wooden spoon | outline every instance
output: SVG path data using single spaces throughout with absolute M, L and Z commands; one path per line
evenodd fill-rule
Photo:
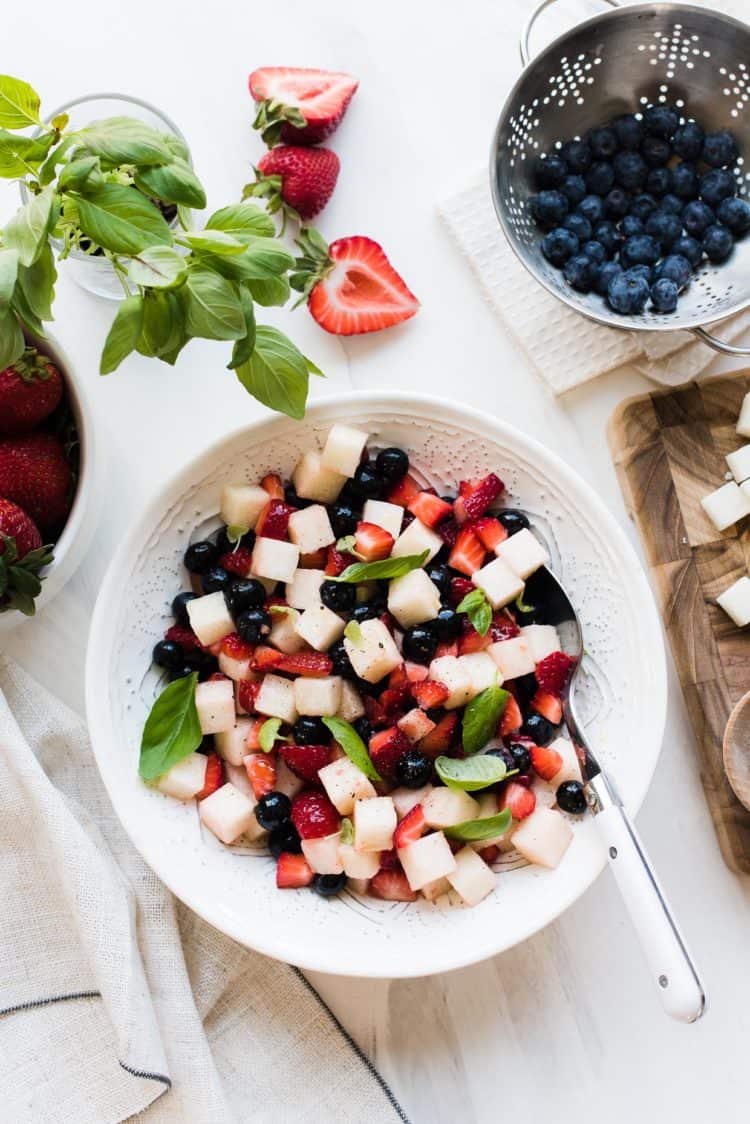
M 732 789 L 744 807 L 750 810 L 750 690 L 737 703 L 732 711 L 728 720 L 723 740 L 723 757 L 725 770 Z

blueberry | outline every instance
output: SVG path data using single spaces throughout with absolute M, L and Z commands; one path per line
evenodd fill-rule
M 404 658 L 410 661 L 428 665 L 434 656 L 438 641 L 436 630 L 423 624 L 418 624 L 407 629 L 404 633 L 402 647 Z
M 609 256 L 613 255 L 619 248 L 622 239 L 616 227 L 611 221 L 606 220 L 597 224 L 593 231 L 594 240 L 602 245 Z M 587 253 L 584 246 L 582 252 Z
M 579 213 L 575 213 L 567 216 L 563 222 L 562 228 L 575 235 L 580 243 L 588 240 L 593 236 L 592 223 L 586 217 Z M 603 203 L 601 209 L 603 215 Z
M 498 513 L 498 519 L 507 532 L 509 537 L 524 529 L 528 529 L 530 526 L 529 520 L 525 514 L 519 511 L 509 509 Z
M 641 263 L 654 264 L 660 256 L 660 246 L 656 239 L 649 234 L 631 236 L 624 242 L 620 256 L 620 261 L 624 268 Z
M 556 154 L 551 154 L 537 158 L 534 168 L 535 181 L 540 190 L 557 188 L 562 182 L 568 171 L 566 163 L 562 157 Z
M 644 124 L 647 133 L 652 136 L 669 140 L 675 134 L 680 122 L 679 112 L 673 107 L 664 105 L 649 106 L 643 113 Z
M 249 644 L 256 644 L 270 632 L 272 622 L 269 614 L 261 608 L 253 608 L 245 611 L 236 618 L 236 630 L 242 640 Z
M 604 126 L 594 129 L 589 135 L 589 142 L 592 153 L 595 159 L 605 161 L 609 160 L 617 153 L 619 146 L 617 134 L 614 129 L 608 126 Z
M 180 668 L 184 665 L 184 654 L 182 646 L 177 641 L 163 640 L 156 643 L 152 652 L 152 658 L 154 663 L 168 670 L 176 670 Z
M 488 756 L 496 758 L 503 761 L 508 772 L 516 768 L 513 756 L 509 749 L 502 746 L 496 746 L 491 749 L 487 750 L 483 756 Z
M 611 126 L 614 130 L 621 148 L 631 150 L 638 149 L 645 135 L 645 128 L 642 122 L 632 114 L 625 114 L 618 117 L 613 121 Z
M 696 160 L 701 156 L 704 140 L 704 131 L 698 123 L 693 121 L 688 121 L 677 129 L 672 139 L 672 147 L 675 153 L 684 159 L 691 160 Z
M 428 577 L 438 589 L 443 596 L 447 595 L 450 590 L 451 577 L 447 566 L 436 564 L 433 562 L 426 566 L 426 572 Z
M 405 451 L 396 447 L 389 447 L 380 451 L 376 458 L 376 469 L 386 481 L 395 481 L 401 479 L 409 470 L 409 457 Z
M 301 841 L 298 833 L 292 822 L 284 822 L 273 828 L 269 834 L 268 841 L 269 852 L 277 860 L 282 853 L 301 853 Z
M 357 676 L 352 666 L 344 645 L 343 640 L 339 640 L 332 645 L 328 652 L 329 657 L 332 662 L 334 675 L 350 680 L 356 680 Z
M 356 470 L 352 482 L 356 491 L 363 497 L 367 499 L 378 499 L 382 494 L 385 482 L 373 464 L 367 462 L 359 465 Z
M 683 161 L 672 170 L 672 191 L 679 197 L 685 199 L 693 199 L 697 197 L 699 185 L 699 176 L 695 167 L 691 162 Z
M 731 233 L 727 227 L 717 223 L 708 227 L 704 234 L 702 243 L 704 252 L 711 262 L 720 263 L 727 259 L 733 250 L 734 240 Z
M 218 664 L 216 658 L 209 652 L 198 650 L 187 652 L 185 659 L 186 665 L 198 673 L 199 680 L 203 681 L 207 679 L 218 670 Z
M 192 592 L 182 592 L 175 597 L 172 602 L 171 607 L 173 615 L 178 623 L 189 626 L 189 618 L 187 612 L 187 604 L 191 601 L 196 598 L 196 594 Z
M 186 549 L 183 560 L 185 566 L 191 573 L 204 574 L 209 570 L 216 566 L 219 556 L 219 552 L 216 545 L 208 540 L 204 540 L 192 544 Z
M 678 216 L 681 215 L 685 202 L 673 193 L 669 192 L 659 200 L 658 209 Z
M 607 293 L 607 299 L 610 306 L 613 310 L 623 315 L 633 315 L 641 312 L 649 295 L 649 282 L 644 278 L 630 275 L 626 272 L 611 280 Z
M 672 190 L 672 172 L 670 168 L 666 167 L 657 167 L 650 170 L 647 177 L 646 184 L 646 188 L 648 192 L 658 197 L 664 196 Z
M 605 196 L 613 187 L 615 181 L 614 170 L 610 162 L 604 161 L 597 161 L 590 166 L 585 175 L 585 179 L 587 190 L 591 193 L 601 196 Z
M 630 267 L 627 271 L 627 277 L 641 278 L 645 279 L 650 286 L 654 279 L 654 267 L 645 263 L 640 263 Z
M 722 200 L 735 195 L 736 183 L 732 173 L 725 169 L 713 169 L 702 176 L 700 180 L 700 196 L 710 207 L 717 207 Z
M 530 752 L 528 748 L 524 743 L 519 742 L 509 741 L 508 750 L 512 758 L 513 763 L 513 767 L 521 773 L 529 772 L 532 764 Z
M 620 224 L 620 232 L 626 238 L 645 233 L 645 224 L 642 219 L 633 214 L 628 214 L 622 220 Z
M 298 745 L 328 745 L 332 735 L 320 717 L 310 716 L 299 716 L 293 727 L 294 742 Z
M 344 872 L 337 874 L 316 874 L 313 879 L 311 884 L 311 888 L 322 897 L 332 897 L 337 895 L 345 888 L 347 879 Z
M 413 748 L 403 753 L 396 765 L 396 776 L 399 784 L 411 789 L 419 789 L 428 783 L 432 775 L 432 761 L 423 753 L 417 749 Z
M 541 243 L 542 254 L 554 265 L 559 268 L 574 254 L 579 250 L 579 239 L 569 230 L 563 227 L 556 227 L 544 236 Z
M 750 229 L 750 205 L 743 199 L 733 197 L 722 200 L 717 209 L 717 216 L 721 223 L 725 226 L 736 236 L 741 236 Z
M 698 241 L 689 235 L 682 235 L 672 246 L 672 253 L 679 255 L 688 260 L 693 268 L 697 267 L 701 260 L 703 255 L 702 247 Z
M 370 600 L 356 605 L 351 612 L 351 619 L 359 623 L 371 619 L 375 619 L 381 616 L 385 609 L 385 605 L 382 601 L 376 600 Z
M 547 229 L 551 229 L 560 224 L 569 210 L 567 198 L 558 190 L 543 190 L 531 200 L 532 213 L 539 225 Z
M 599 242 L 594 240 L 590 240 L 581 247 L 581 253 L 599 266 L 607 259 L 607 253 L 605 247 Z
M 457 613 L 449 606 L 440 610 L 437 617 L 435 619 L 438 638 L 441 642 L 451 642 L 457 639 L 462 630 L 462 622 L 461 615 Z
M 592 162 L 592 155 L 590 147 L 587 142 L 579 140 L 572 140 L 565 143 L 562 147 L 560 154 L 565 161 L 571 173 L 578 174 L 585 172 Z
M 657 211 L 649 217 L 646 223 L 646 232 L 658 241 L 662 248 L 669 248 L 682 233 L 682 223 L 681 218 L 666 211 Z
M 312 506 L 315 501 L 309 499 L 305 499 L 299 496 L 296 491 L 293 484 L 287 483 L 284 487 L 284 501 L 290 506 L 298 510 Z
M 648 136 L 644 139 L 641 149 L 641 153 L 647 165 L 651 168 L 655 168 L 665 165 L 668 161 L 671 155 L 671 148 L 667 140 L 654 136 Z
M 584 217 L 591 223 L 595 223 L 600 221 L 605 217 L 603 200 L 597 194 L 589 194 L 582 200 L 577 209 L 577 214 Z M 574 233 L 579 233 L 575 229 Z
M 532 739 L 535 744 L 539 746 L 544 746 L 548 744 L 554 736 L 554 728 L 552 724 L 540 714 L 532 713 L 525 720 L 523 724 L 522 731 L 524 735 Z
M 264 587 L 258 579 L 248 578 L 235 578 L 231 579 L 224 593 L 225 600 L 231 614 L 237 615 L 248 609 L 261 607 L 264 603 L 267 595 Z
M 606 196 L 604 201 L 605 205 L 605 212 L 607 216 L 616 219 L 623 217 L 627 213 L 630 203 L 630 198 L 628 193 L 621 187 L 614 187 Z
M 356 604 L 356 586 L 352 584 L 330 580 L 325 580 L 320 587 L 320 597 L 323 605 L 334 612 L 340 613 L 352 611 Z
M 647 193 L 642 193 L 634 198 L 630 203 L 629 213 L 645 222 L 649 215 L 658 208 L 657 200 Z
M 226 570 L 219 566 L 214 566 L 203 574 L 201 578 L 201 587 L 204 594 L 208 594 L 225 590 L 229 585 L 232 576 Z
M 596 274 L 596 263 L 582 253 L 569 258 L 563 269 L 564 277 L 573 289 L 585 293 L 591 290 Z
M 259 799 L 255 806 L 255 815 L 259 825 L 267 830 L 270 830 L 289 820 L 291 809 L 291 801 L 286 794 L 275 791 L 271 791 Z
M 653 284 L 651 288 L 651 301 L 656 311 L 666 313 L 674 311 L 677 305 L 679 291 L 677 284 L 673 281 L 663 276 Z
M 170 670 L 169 675 L 170 681 L 174 681 L 178 679 L 192 675 L 195 669 L 188 664 L 184 664 L 177 668 Z
M 675 283 L 680 291 L 689 284 L 692 274 L 692 267 L 689 260 L 676 253 L 670 253 L 656 266 L 656 280 L 665 278 Z
M 611 261 L 607 261 L 600 266 L 594 283 L 595 290 L 602 295 L 606 295 L 609 285 L 613 278 L 617 276 L 623 272 L 622 266 L 617 262 Z
M 640 153 L 633 151 L 625 151 L 617 154 L 613 161 L 613 165 L 616 182 L 626 189 L 631 190 L 642 187 L 645 183 L 648 172 L 648 167 Z
M 682 212 L 682 222 L 689 235 L 698 238 L 702 236 L 704 232 L 715 220 L 714 212 L 706 203 L 700 200 L 693 200 L 686 205 Z
M 706 134 L 703 145 L 702 156 L 705 163 L 715 168 L 721 168 L 733 164 L 739 156 L 739 150 L 734 136 L 729 131 L 721 131 L 713 133 Z
M 584 179 L 581 175 L 576 175 L 572 174 L 565 177 L 560 187 L 561 192 L 565 195 L 571 207 L 577 206 L 586 195 L 586 187 Z
M 587 810 L 587 801 L 583 785 L 578 781 L 570 780 L 562 783 L 558 788 L 556 794 L 557 803 L 560 809 L 570 814 L 581 815 Z
M 364 715 L 354 720 L 352 724 L 359 737 L 367 746 L 374 733 L 372 725 Z
M 359 519 L 357 511 L 351 504 L 343 503 L 339 501 L 329 508 L 329 516 L 333 532 L 338 539 L 355 533 Z

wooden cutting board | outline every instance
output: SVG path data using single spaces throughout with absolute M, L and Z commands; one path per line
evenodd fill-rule
M 734 430 L 743 398 L 750 389 L 750 369 L 623 401 L 611 418 L 607 435 L 627 507 L 640 532 L 699 751 L 701 777 L 724 859 L 736 871 L 750 873 L 750 815 L 733 794 L 722 767 L 722 739 L 733 704 L 750 688 L 750 630 L 739 630 L 715 603 L 715 597 L 750 569 L 750 518 L 720 534 L 700 507 L 700 499 L 723 483 L 727 469 L 724 456 L 745 442 Z

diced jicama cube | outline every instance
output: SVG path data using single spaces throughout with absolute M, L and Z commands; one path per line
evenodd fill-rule
M 474 585 L 483 590 L 488 600 L 494 609 L 500 608 L 514 600 L 523 593 L 524 582 L 502 557 L 497 557 L 474 573 L 471 579 Z
M 289 540 L 298 546 L 302 554 L 310 554 L 320 549 L 333 544 L 336 540 L 326 508 L 319 504 L 315 504 L 294 512 L 289 516 L 288 533 Z
M 735 624 L 740 628 L 744 627 L 750 623 L 750 577 L 745 575 L 733 583 L 730 587 L 717 597 L 717 603 L 730 617 Z
M 453 854 L 446 838 L 441 831 L 424 836 L 407 846 L 399 849 L 398 855 L 411 889 L 416 891 L 442 877 L 450 877 L 450 873 L 454 871 L 456 864 Z
M 268 639 L 270 644 L 285 654 L 293 654 L 301 650 L 306 645 L 297 632 L 296 625 L 300 615 L 298 611 L 292 610 L 287 612 L 271 612 L 272 625 Z
M 292 480 L 297 493 L 301 498 L 313 500 L 325 504 L 332 503 L 338 496 L 346 480 L 346 476 L 340 473 L 327 468 L 322 464 L 320 454 L 314 450 L 304 453 L 293 474 Z
M 232 727 L 215 734 L 214 742 L 217 753 L 227 761 L 236 766 L 242 765 L 244 758 L 247 754 L 247 740 L 252 724 L 251 718 L 237 717 Z
M 573 743 L 568 738 L 558 737 L 550 744 L 549 748 L 556 751 L 562 757 L 562 765 L 560 769 L 551 779 L 551 783 L 556 787 L 566 781 L 575 781 L 582 782 L 583 778 L 580 763 Z
M 432 786 L 428 784 L 417 790 L 405 788 L 397 788 L 390 794 L 397 812 L 397 816 L 399 820 L 403 819 L 416 805 L 423 802 L 432 790 Z
M 342 689 L 342 679 L 338 676 L 327 676 L 318 678 L 299 677 L 294 682 L 296 708 L 299 715 L 331 717 L 337 715 L 340 705 Z
M 291 607 L 301 610 L 305 610 L 321 604 L 320 589 L 326 578 L 325 571 L 317 569 L 306 569 L 298 568 L 295 573 L 291 582 L 287 583 L 285 587 L 286 600 Z
M 743 400 L 740 413 L 736 427 L 737 434 L 750 438 L 750 393 L 747 393 Z
M 391 553 L 392 557 L 419 555 L 426 550 L 428 554 L 425 565 L 439 552 L 443 545 L 443 539 L 419 520 L 415 518 L 396 540 Z
M 486 689 L 499 684 L 500 676 L 498 667 L 487 651 L 479 651 L 458 657 L 459 661 L 467 672 L 471 683 L 472 696 L 476 696 Z
M 477 801 L 466 792 L 450 789 L 446 787 L 433 788 L 422 803 L 426 823 L 428 827 L 439 829 L 448 827 L 477 818 L 479 809 Z
M 741 483 L 750 477 L 750 443 L 735 451 L 726 455 L 727 464 L 736 482 Z
M 536 662 L 527 641 L 522 635 L 491 644 L 486 651 L 496 664 L 504 680 L 509 680 L 534 672 Z
M 436 725 L 423 710 L 416 706 L 400 719 L 398 720 L 397 725 L 407 736 L 411 742 L 415 743 L 419 741 L 429 733 Z
M 156 787 L 165 794 L 183 801 L 193 799 L 203 788 L 205 784 L 206 765 L 207 759 L 205 755 L 194 752 L 186 756 L 158 779 Z
M 202 823 L 222 842 L 228 845 L 232 843 L 240 836 L 253 829 L 253 824 L 257 823 L 254 813 L 254 805 L 250 798 L 244 794 L 232 783 L 227 783 L 199 803 L 199 813 Z
M 436 899 L 449 892 L 451 888 L 447 878 L 443 877 L 423 886 L 420 891 L 422 895 L 426 900 L 434 902 Z
M 195 690 L 195 703 L 202 734 L 214 734 L 233 728 L 235 721 L 234 688 L 231 679 L 210 680 L 197 684 Z
M 395 540 L 400 534 L 405 509 L 399 505 L 384 501 L 372 499 L 368 499 L 363 507 L 362 521 L 374 524 L 389 532 Z
M 295 685 L 293 681 L 274 674 L 267 674 L 264 678 L 257 696 L 255 706 L 258 713 L 271 717 L 276 717 L 289 724 L 293 724 L 297 718 L 297 713 L 295 699 Z
M 251 568 L 253 575 L 275 581 L 291 582 L 298 566 L 300 552 L 298 547 L 292 543 L 279 540 L 260 537 L 256 540 L 253 551 Z
M 227 607 L 223 592 L 219 591 L 189 600 L 186 605 L 190 625 L 202 645 L 209 646 L 223 639 L 235 630 L 234 622 Z
M 242 766 L 238 767 L 226 761 L 225 766 L 226 780 L 247 797 L 255 808 L 257 801 L 244 762 Z M 253 815 L 251 823 L 242 834 L 252 843 L 267 836 L 267 831 L 257 822 L 257 817 Z
M 353 812 L 355 800 L 372 798 L 377 795 L 372 783 L 353 763 L 350 759 L 345 756 L 321 768 L 318 773 L 319 779 L 332 803 L 340 814 L 348 816 Z
M 429 667 L 429 678 L 443 684 L 449 691 L 448 698 L 441 704 L 447 709 L 453 709 L 465 705 L 472 697 L 473 688 L 468 670 L 457 656 L 442 656 L 432 661 Z
M 361 430 L 339 423 L 333 425 L 329 433 L 320 457 L 321 464 L 325 468 L 347 477 L 353 477 L 360 463 L 369 435 Z
M 523 528 L 498 545 L 496 553 L 521 579 L 526 579 L 539 568 L 549 563 L 549 556 L 546 550 L 532 532 L 527 528 Z
M 339 705 L 338 716 L 351 723 L 365 714 L 365 708 L 361 695 L 355 686 L 347 680 L 342 680 L 342 684 L 341 699 Z
M 268 502 L 270 496 L 260 485 L 236 484 L 225 485 L 222 491 L 220 514 L 226 524 L 250 528 L 254 528 L 261 512 Z
M 339 847 L 341 836 L 340 832 L 323 837 L 307 839 L 301 841 L 302 852 L 313 871 L 318 874 L 325 875 L 342 873 L 344 869 L 342 860 L 339 854 Z
M 537 807 L 533 813 L 521 822 L 514 832 L 513 841 L 515 849 L 529 861 L 550 868 L 556 868 L 572 840 L 573 834 L 571 828 L 560 813 L 546 807 Z
M 298 619 L 296 623 L 296 630 L 299 636 L 313 648 L 321 652 L 325 652 L 344 634 L 345 622 L 338 615 L 321 603 L 305 610 Z
M 701 505 L 708 516 L 718 530 L 723 531 L 750 513 L 750 497 L 746 496 L 737 484 L 731 481 L 701 499 Z
M 397 816 L 391 796 L 384 796 L 367 799 L 355 799 L 353 814 L 355 846 L 357 851 L 379 851 L 392 849 L 394 832 L 397 825 Z
M 379 619 L 370 619 L 360 623 L 361 638 L 356 643 L 348 637 L 344 637 L 344 646 L 354 669 L 359 677 L 370 683 L 377 683 L 402 663 L 402 657 L 386 625 Z
M 468 905 L 472 906 L 476 905 L 494 889 L 496 882 L 496 876 L 490 868 L 472 847 L 466 846 L 455 855 L 454 869 L 446 874 L 448 881 Z
M 415 569 L 403 576 L 390 581 L 388 593 L 388 609 L 404 629 L 434 619 L 440 611 L 441 607 L 440 591 L 428 576 L 424 569 Z
M 348 878 L 367 880 L 373 877 L 378 871 L 380 864 L 380 852 L 359 852 L 350 844 L 339 844 L 339 853 L 344 871 Z
M 549 625 L 532 624 L 521 628 L 520 633 L 528 645 L 533 659 L 537 663 L 553 652 L 560 650 L 560 640 L 556 627 Z
M 220 650 L 217 657 L 219 669 L 224 675 L 236 682 L 248 681 L 252 681 L 257 677 L 251 668 L 251 658 L 237 659 Z
M 278 757 L 276 765 L 276 779 L 274 791 L 281 792 L 292 799 L 305 787 L 305 782 L 299 778 L 291 771 L 282 758 Z

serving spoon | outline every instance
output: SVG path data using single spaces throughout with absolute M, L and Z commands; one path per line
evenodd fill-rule
M 557 578 L 544 566 L 528 580 L 524 599 L 544 607 L 544 623 L 555 624 L 560 635 L 562 649 L 577 662 L 562 696 L 563 719 L 581 759 L 587 801 L 606 851 L 608 861 L 637 936 L 664 1009 L 672 1018 L 691 1023 L 700 1018 L 706 1008 L 706 997 L 697 970 L 640 838 L 612 779 L 601 766 L 587 741 L 576 712 L 576 689 L 583 652 L 583 636 L 579 617 L 567 593 Z

